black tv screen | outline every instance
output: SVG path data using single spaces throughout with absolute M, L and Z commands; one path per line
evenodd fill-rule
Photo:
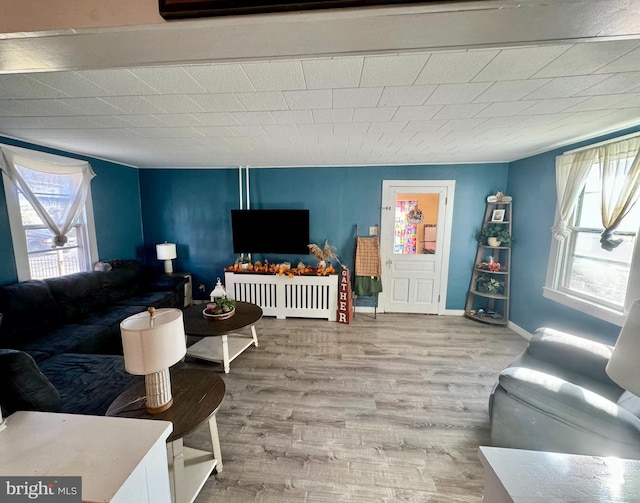
M 251 210 L 231 210 L 233 249 L 234 253 L 252 253 L 309 254 L 309 210 L 287 209 L 253 209 Z

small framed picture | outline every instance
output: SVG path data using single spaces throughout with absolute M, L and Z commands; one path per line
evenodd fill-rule
M 497 210 L 493 210 L 491 220 L 493 222 L 502 222 L 504 221 L 505 211 L 504 209 L 495 209 Z

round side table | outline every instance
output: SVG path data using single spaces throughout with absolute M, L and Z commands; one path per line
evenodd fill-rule
M 167 450 L 173 503 L 192 502 L 214 469 L 221 473 L 223 466 L 216 419 L 215 415 L 224 397 L 225 385 L 217 373 L 207 369 L 185 368 L 175 368 L 170 370 L 173 400 L 173 404 L 169 409 L 157 414 L 148 414 L 145 408 L 145 387 L 143 381 L 138 382 L 123 392 L 111 405 L 107 411 L 106 416 L 130 418 L 164 420 L 173 422 L 173 431 L 167 440 Z M 196 429 L 208 421 L 212 447 L 212 452 L 195 449 L 183 446 L 183 437 Z

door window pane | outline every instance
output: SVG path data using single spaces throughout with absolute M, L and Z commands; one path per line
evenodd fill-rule
M 411 194 L 396 194 L 395 207 L 393 253 L 405 255 L 434 254 L 436 250 L 437 224 L 438 216 L 439 194 L 427 193 L 428 194 L 415 193 Z
M 394 235 L 393 254 L 416 254 L 417 236 L 417 224 L 409 221 L 409 214 L 417 205 L 417 200 L 396 200 L 394 226 Z

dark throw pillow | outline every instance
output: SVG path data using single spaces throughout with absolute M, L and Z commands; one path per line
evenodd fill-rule
M 7 349 L 0 349 L 0 404 L 5 413 L 9 414 L 19 410 L 55 411 L 60 400 L 60 396 L 57 390 L 40 370 L 34 360 L 29 354 L 22 351 Z

